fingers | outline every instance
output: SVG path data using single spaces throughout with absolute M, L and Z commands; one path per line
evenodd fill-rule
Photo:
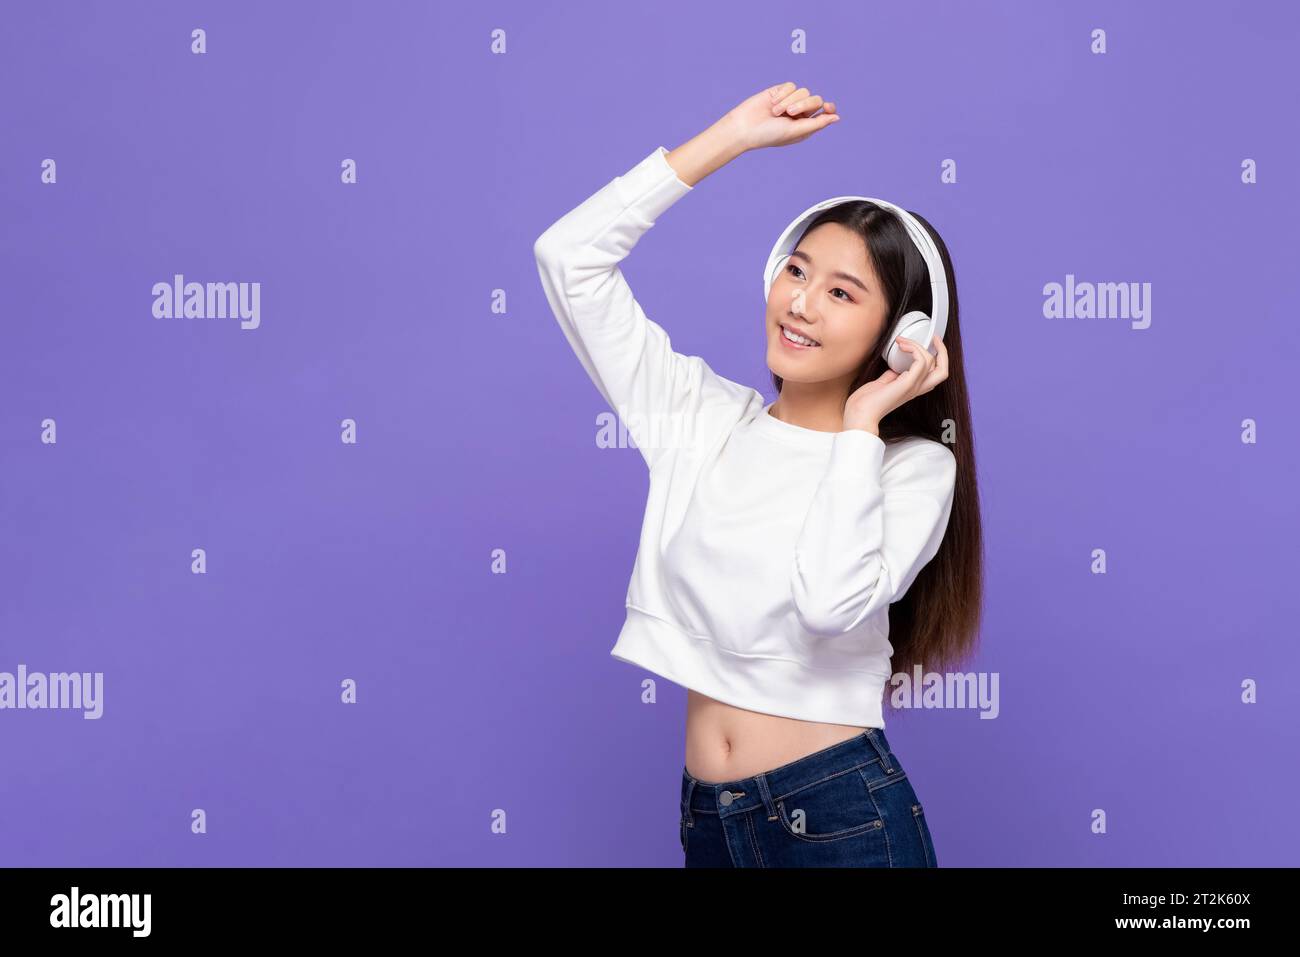
M 936 335 L 933 340 L 937 345 L 938 353 L 929 378 L 926 384 L 926 390 L 931 389 L 948 379 L 949 371 L 948 353 L 942 339 Z
M 922 362 L 915 348 L 915 343 L 901 336 L 897 341 L 897 346 L 911 357 L 911 361 L 908 366 L 900 375 L 900 377 L 906 377 L 910 380 L 910 384 L 914 384 L 917 372 L 922 366 Z
M 938 335 L 934 335 L 931 340 L 937 349 L 937 355 L 931 355 L 928 349 L 921 348 L 919 344 L 906 338 L 899 338 L 898 343 L 913 357 L 913 361 L 903 375 L 912 375 L 912 384 L 922 392 L 929 391 L 948 378 L 948 354 L 942 340 Z
M 769 88 L 767 92 L 774 105 L 796 89 L 796 85 L 792 82 L 786 82 Z M 776 113 L 775 108 L 772 112 Z
M 801 114 L 811 114 L 817 110 L 822 104 L 822 97 L 813 95 L 811 96 L 806 95 L 792 100 L 787 104 L 784 112 L 792 116 L 797 116 Z
M 838 122 L 840 118 L 838 114 L 824 112 L 815 116 L 797 119 L 794 129 L 796 136 L 801 139 L 834 123 Z
M 941 374 L 939 381 L 943 381 L 948 377 L 949 365 L 948 351 L 941 338 L 936 334 L 933 339 L 937 346 L 937 353 L 934 371 Z
M 905 337 L 900 337 L 897 341 L 901 348 L 912 356 L 912 361 L 902 375 L 911 377 L 914 385 L 924 381 L 933 367 L 934 357 L 916 342 Z
M 773 105 L 772 111 L 774 115 L 781 115 L 793 101 L 807 97 L 810 92 L 805 88 L 799 88 L 795 90 L 789 91 L 784 90 L 784 86 L 789 86 L 793 84 L 784 84 L 782 90 L 782 95 L 777 98 Z

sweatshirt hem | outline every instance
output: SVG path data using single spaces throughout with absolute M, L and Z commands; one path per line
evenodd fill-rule
M 749 656 L 728 651 L 707 637 L 690 634 L 674 624 L 628 603 L 625 622 L 610 655 L 618 660 L 643 668 L 683 687 L 732 706 L 752 711 L 813 722 L 884 729 L 883 694 L 890 675 L 857 670 L 814 669 L 798 661 L 782 658 Z

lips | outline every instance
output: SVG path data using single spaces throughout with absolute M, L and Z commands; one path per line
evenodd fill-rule
M 783 324 L 779 324 L 779 331 L 782 342 L 789 347 L 797 349 L 808 349 L 821 347 L 820 342 L 805 334 Z M 786 334 L 786 330 L 797 335 L 801 336 L 805 339 L 810 340 L 812 344 L 799 343 L 791 340 Z

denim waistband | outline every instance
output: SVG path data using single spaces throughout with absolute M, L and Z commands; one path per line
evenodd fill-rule
M 905 774 L 893 754 L 882 728 L 869 728 L 851 738 L 757 775 L 732 781 L 709 783 L 698 780 L 683 768 L 681 804 L 684 813 L 715 813 L 723 817 L 765 806 L 771 809 L 773 803 L 800 789 L 820 782 L 838 773 L 861 769 L 870 783 L 896 780 Z

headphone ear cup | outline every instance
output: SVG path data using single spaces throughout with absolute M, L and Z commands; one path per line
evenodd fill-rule
M 923 342 L 930 324 L 930 316 L 923 312 L 913 311 L 901 317 L 887 341 L 883 354 L 890 369 L 900 374 L 906 371 L 913 362 L 913 357 L 898 346 L 897 341 L 902 337 L 928 348 L 930 343 Z

